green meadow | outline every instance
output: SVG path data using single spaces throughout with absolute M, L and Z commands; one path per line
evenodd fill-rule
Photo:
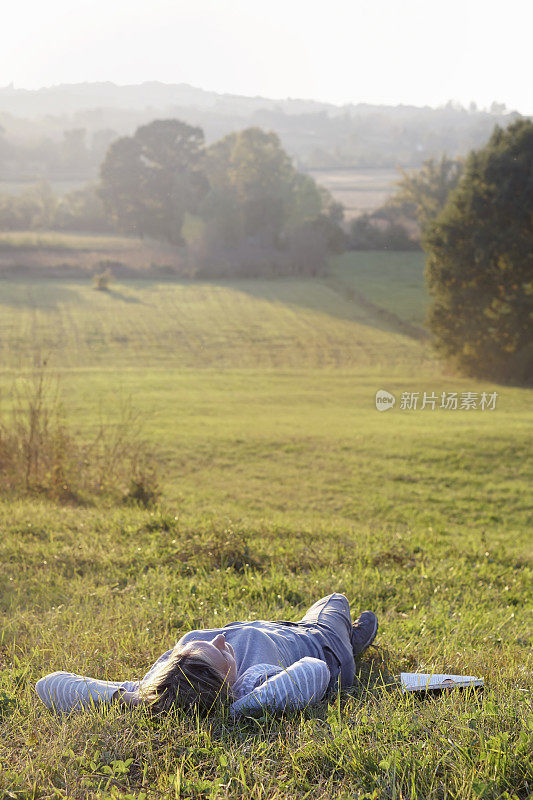
M 4 495 L 0 500 L 0 798 L 263 798 L 523 800 L 533 793 L 531 481 L 531 391 L 453 376 L 434 356 L 428 341 L 419 335 L 427 306 L 421 254 L 349 253 L 335 259 L 325 278 L 205 282 L 141 280 L 112 283 L 109 291 L 95 291 L 88 280 L 0 280 L 0 411 L 9 412 L 13 383 L 28 378 L 38 357 L 59 380 L 64 413 L 80 439 L 89 438 L 102 417 L 114 421 L 125 398 L 138 413 L 141 432 L 157 464 L 160 501 L 149 509 L 106 500 L 59 504 L 39 495 Z M 347 594 L 354 618 L 367 607 L 378 613 L 381 628 L 375 644 L 358 664 L 354 688 L 301 712 L 233 720 L 224 714 L 192 718 L 179 711 L 163 720 L 115 707 L 58 718 L 41 705 L 32 687 L 40 676 L 59 669 L 109 679 L 137 678 L 187 630 L 253 618 L 298 619 L 316 599 L 337 590 Z M 402 695 L 397 683 L 401 671 L 454 672 L 484 677 L 484 693 L 450 693 L 424 702 Z M 440 409 L 441 396 L 452 392 L 497 393 L 495 409 Z M 380 388 L 395 394 L 395 407 L 378 413 L 374 396 Z M 417 409 L 401 408 L 403 393 L 419 393 Z M 420 408 L 424 392 L 437 398 L 434 408 Z

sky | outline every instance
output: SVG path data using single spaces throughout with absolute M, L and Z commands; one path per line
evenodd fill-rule
M 525 114 L 533 114 L 532 46 L 533 4 L 530 0 L 409 0 L 187 0 L 23 0 L 4 4 L 0 29 L 0 87 L 12 83 L 17 88 L 36 88 L 64 83 L 111 81 L 118 84 L 133 84 L 151 81 L 189 84 L 212 91 L 277 98 L 311 98 L 338 104 L 358 102 L 439 106 L 452 99 L 467 107 L 473 100 L 481 109 L 496 101 Z

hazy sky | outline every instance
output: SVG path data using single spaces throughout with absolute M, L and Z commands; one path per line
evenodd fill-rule
M 172 83 L 183 82 L 214 91 L 263 96 L 315 98 L 336 103 L 354 102 L 426 104 L 436 106 L 451 99 L 486 106 L 495 100 L 524 113 L 533 114 L 532 59 L 533 3 L 529 0 L 333 0 L 95 0 L 11 0 L 3 5 L 0 29 L 0 86 L 14 81 L 15 87 L 32 88 L 57 84 L 109 80 L 122 85 L 154 80 Z

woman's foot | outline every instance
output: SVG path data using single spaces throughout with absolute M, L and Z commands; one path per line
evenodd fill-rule
M 360 656 L 373 642 L 377 634 L 378 628 L 378 620 L 376 615 L 370 611 L 363 611 L 352 627 L 351 639 L 354 656 Z

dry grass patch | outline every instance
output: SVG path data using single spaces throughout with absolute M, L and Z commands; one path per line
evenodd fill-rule
M 7 398 L 8 407 L 0 417 L 0 485 L 3 491 L 16 495 L 20 493 L 42 495 L 57 502 L 78 504 L 88 502 L 96 496 L 117 498 L 121 496 L 124 502 L 137 502 L 146 507 L 154 503 L 159 496 L 155 465 L 140 434 L 140 413 L 134 410 L 129 399 L 123 399 L 118 408 L 118 420 L 112 423 L 101 420 L 91 441 L 82 440 L 69 423 L 65 407 L 61 398 L 59 379 L 48 371 L 45 362 L 28 377 L 14 382 Z

